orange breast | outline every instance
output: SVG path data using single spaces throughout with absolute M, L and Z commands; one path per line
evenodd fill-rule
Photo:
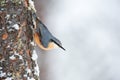
M 41 49 L 46 50 L 50 50 L 54 48 L 54 43 L 53 42 L 49 43 L 47 48 L 44 47 L 41 43 L 38 33 L 35 33 L 33 36 L 35 42 Z

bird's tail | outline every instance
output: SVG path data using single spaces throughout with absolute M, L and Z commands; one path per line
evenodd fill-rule
M 52 40 L 54 43 L 64 50 L 66 49 L 62 47 L 62 43 L 56 38 L 54 37 Z

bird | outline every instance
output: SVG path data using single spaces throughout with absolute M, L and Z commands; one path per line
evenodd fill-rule
M 64 47 L 63 49 L 61 42 L 55 37 L 54 37 L 48 29 L 43 23 L 37 16 L 36 13 L 34 13 L 32 14 L 34 21 L 35 19 L 36 24 L 35 31 L 33 35 L 34 40 L 35 42 L 38 46 L 40 48 L 43 50 L 49 50 L 53 49 L 58 46 L 59 47 L 64 50 L 66 49 Z

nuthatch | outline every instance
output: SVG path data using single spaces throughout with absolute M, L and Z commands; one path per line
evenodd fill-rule
M 39 47 L 44 50 L 50 50 L 54 48 L 55 48 L 56 45 L 63 49 L 64 50 L 65 50 L 62 46 L 61 42 L 51 34 L 47 28 L 39 19 L 36 15 L 34 12 L 33 17 L 36 23 L 36 28 L 33 36 L 34 40 Z

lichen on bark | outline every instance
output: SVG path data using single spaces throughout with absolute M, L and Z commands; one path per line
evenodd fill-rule
M 5 80 L 9 79 L 18 80 L 28 80 L 30 79 L 35 80 L 39 80 L 39 74 L 38 67 L 36 59 L 32 59 L 33 54 L 36 54 L 34 50 L 34 45 L 30 43 L 34 42 L 33 41 L 33 37 L 32 36 L 33 32 L 32 27 L 34 26 L 32 20 L 32 15 L 31 17 L 32 10 L 28 9 L 29 5 L 27 7 L 26 5 L 28 0 L 0 0 L 0 80 Z M 36 69 L 37 66 L 37 71 Z

